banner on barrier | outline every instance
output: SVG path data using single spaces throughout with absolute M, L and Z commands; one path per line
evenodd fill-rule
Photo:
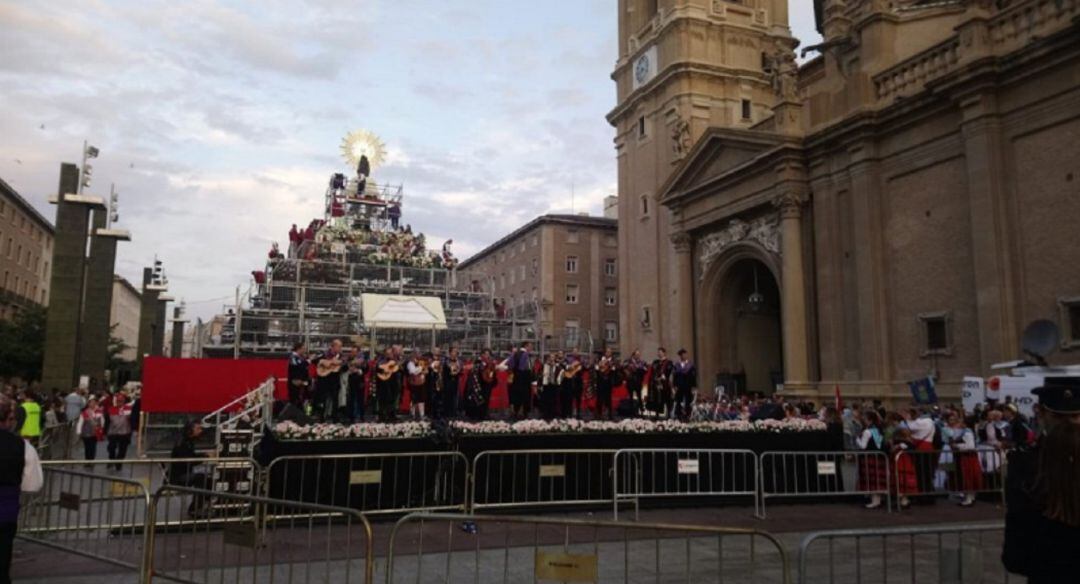
M 539 477 L 565 477 L 565 465 L 541 465 L 539 471 Z
M 558 552 L 548 552 L 537 550 L 536 557 L 535 575 L 537 580 L 545 580 L 563 582 L 598 582 L 598 567 L 597 556 L 589 554 L 583 555 Z
M 679 459 L 677 464 L 678 474 L 699 474 L 699 460 L 695 459 Z
M 827 475 L 831 476 L 836 474 L 836 465 L 835 461 L 817 461 L 817 471 L 818 475 Z

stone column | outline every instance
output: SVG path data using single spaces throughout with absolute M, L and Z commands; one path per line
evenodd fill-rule
M 678 326 L 676 337 L 679 341 L 679 345 L 692 351 L 695 359 L 699 358 L 695 348 L 696 333 L 694 325 L 694 301 L 693 256 L 692 252 L 693 240 L 687 232 L 676 232 L 670 238 L 675 250 L 676 290 L 675 301 L 677 306 Z M 668 351 L 676 351 L 680 347 L 671 347 Z
M 106 221 L 109 210 L 104 208 L 93 211 L 93 231 L 86 280 L 85 308 L 83 312 L 82 335 L 82 347 L 80 353 L 80 373 L 103 383 L 108 356 L 109 333 L 112 325 L 111 317 L 112 297 L 117 241 L 129 241 L 130 237 L 127 231 L 106 229 Z
M 104 207 L 104 201 L 98 197 L 76 195 L 81 173 L 75 164 L 62 163 L 58 195 L 55 201 L 57 208 L 50 289 L 50 300 L 47 314 L 45 348 L 42 383 L 45 390 L 68 391 L 76 384 L 79 365 L 80 327 L 83 305 L 86 242 L 91 209 Z
M 161 286 L 153 284 L 153 273 L 152 268 L 144 268 L 140 311 L 137 356 L 138 367 L 141 379 L 142 366 L 144 357 L 152 354 L 155 331 L 157 324 L 157 309 L 159 295 L 162 290 Z
M 790 191 L 776 198 L 774 205 L 779 209 L 781 232 L 781 289 L 784 371 L 785 384 L 803 385 L 809 382 L 809 359 L 808 355 L 806 297 L 801 222 L 805 198 L 801 193 Z
M 182 318 L 182 308 L 179 306 L 174 306 L 172 325 L 173 323 L 171 346 L 170 357 L 175 358 L 182 358 L 182 348 L 184 336 L 185 325 L 188 321 Z
M 156 307 L 154 332 L 152 340 L 151 353 L 154 356 L 165 356 L 164 345 L 165 331 L 167 319 L 167 306 L 168 302 L 172 301 L 172 297 L 163 293 L 158 295 L 158 301 Z

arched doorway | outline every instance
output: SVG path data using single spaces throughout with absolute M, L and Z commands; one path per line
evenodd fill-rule
M 773 269 L 753 253 L 742 253 L 731 256 L 720 266 L 713 287 L 711 308 L 715 310 L 710 318 L 714 321 L 713 342 L 707 344 L 713 353 L 719 374 L 718 381 L 729 388 L 737 388 L 740 393 L 747 391 L 771 394 L 778 383 L 783 383 L 783 358 L 780 290 Z

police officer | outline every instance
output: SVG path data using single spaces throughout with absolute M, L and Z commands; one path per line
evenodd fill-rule
M 1032 450 L 1012 452 L 1009 457 L 1006 487 L 1007 512 L 1002 560 L 1008 571 L 1027 576 L 1029 584 L 1075 582 L 1080 572 L 1080 455 L 1080 377 L 1047 377 L 1042 386 L 1031 391 L 1038 397 L 1040 435 L 1036 445 Z

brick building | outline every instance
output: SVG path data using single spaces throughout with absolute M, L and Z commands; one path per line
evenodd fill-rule
M 540 331 L 547 339 L 546 346 L 598 350 L 606 346 L 619 347 L 617 220 L 608 218 L 551 214 L 538 217 L 463 262 L 458 269 L 485 274 L 489 280 L 473 284 L 495 290 L 496 302 L 505 302 L 506 309 L 521 313 L 536 312 Z
M 49 286 L 54 230 L 53 225 L 8 184 L 0 178 L 0 319 L 9 319 L 22 308 L 31 305 L 47 306 L 49 297 Z

